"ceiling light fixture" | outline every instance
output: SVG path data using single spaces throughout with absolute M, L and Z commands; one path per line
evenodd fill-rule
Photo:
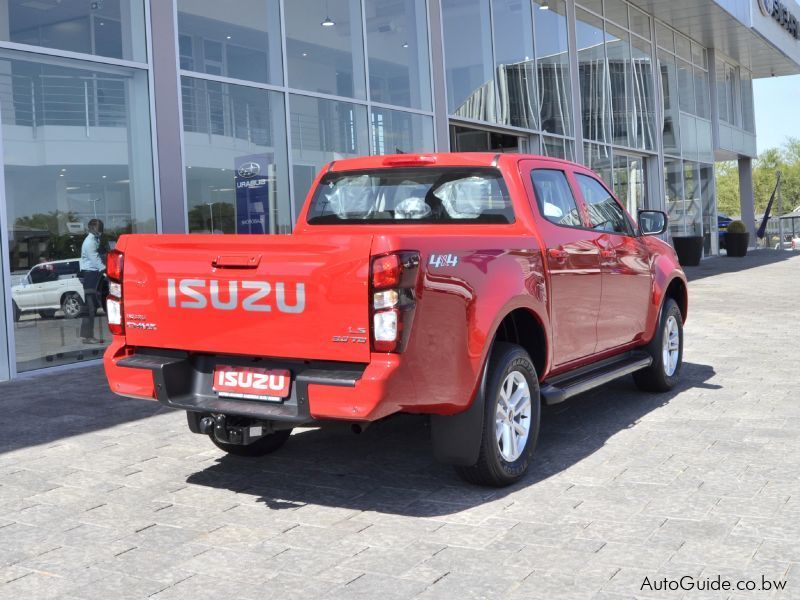
M 329 5 L 327 1 L 326 2 L 326 15 L 325 19 L 319 24 L 323 27 L 331 27 L 336 25 L 335 21 L 331 19 L 329 9 Z
M 539 10 L 549 10 L 549 4 L 548 0 L 544 0 L 544 2 L 539 6 Z
M 409 47 L 409 43 L 407 42 L 403 42 L 401 46 L 403 47 L 401 48 L 407 48 Z

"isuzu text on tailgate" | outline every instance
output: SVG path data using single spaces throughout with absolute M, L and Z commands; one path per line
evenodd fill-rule
M 107 303 L 113 341 L 104 358 L 111 389 L 120 395 L 152 399 L 187 411 L 189 430 L 206 436 L 224 452 L 256 457 L 279 449 L 295 426 L 333 420 L 363 424 L 403 412 L 430 415 L 434 452 L 470 482 L 506 486 L 523 476 L 531 462 L 538 435 L 542 403 L 557 403 L 627 374 L 644 390 L 667 391 L 677 383 L 681 368 L 687 301 L 686 279 L 670 246 L 658 238 L 668 226 L 664 212 L 644 210 L 632 219 L 600 178 L 583 166 L 548 158 L 515 154 L 435 154 L 374 157 L 337 161 L 326 166 L 317 177 L 292 235 L 126 235 L 108 257 L 110 293 Z

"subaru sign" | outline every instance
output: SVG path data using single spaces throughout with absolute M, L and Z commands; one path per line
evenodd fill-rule
M 272 156 L 268 153 L 238 157 L 235 162 L 236 223 L 236 234 L 261 234 L 269 232 L 269 217 L 268 213 L 269 205 L 269 167 L 273 162 Z

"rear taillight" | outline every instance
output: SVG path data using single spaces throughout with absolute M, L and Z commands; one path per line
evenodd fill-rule
M 419 263 L 419 252 L 400 252 L 376 257 L 372 261 L 370 278 L 371 326 L 371 342 L 373 352 L 402 352 L 407 342 L 415 308 L 415 288 Z
M 122 283 L 124 257 L 123 253 L 118 250 L 112 250 L 108 252 L 107 259 L 107 274 L 110 280 Z
M 124 335 L 125 331 L 123 316 L 123 299 L 122 290 L 124 259 L 123 253 L 117 250 L 111 250 L 107 256 L 107 275 L 109 279 L 109 294 L 106 300 L 106 310 L 110 332 L 114 335 Z

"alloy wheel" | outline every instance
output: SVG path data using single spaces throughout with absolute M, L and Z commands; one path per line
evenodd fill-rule
M 500 389 L 496 412 L 496 440 L 499 452 L 503 459 L 508 462 L 514 462 L 522 455 L 527 443 L 531 428 L 531 393 L 524 375 L 518 371 L 512 371 L 506 377 Z

